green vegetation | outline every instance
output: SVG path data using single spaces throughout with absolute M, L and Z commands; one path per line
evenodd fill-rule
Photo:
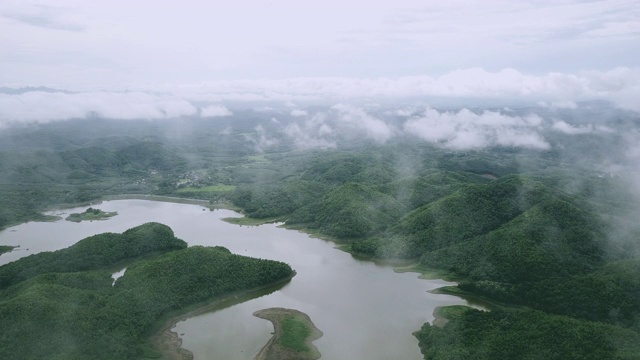
M 426 324 L 415 334 L 420 342 L 420 347 L 426 360 L 447 359 L 555 359 L 559 360 L 572 359 L 640 359 L 640 333 L 610 325 L 569 318 L 532 310 L 499 309 L 487 312 L 457 306 L 456 311 L 446 311 L 447 323 L 442 327 Z
M 317 229 L 322 233 L 340 238 L 361 238 L 365 236 L 374 234 L 396 220 L 402 211 L 402 205 L 396 200 L 390 196 L 379 192 L 368 186 L 349 182 L 344 184 L 329 192 L 317 202 L 300 208 L 292 214 L 286 224 L 292 224 L 303 223 L 311 229 Z
M 130 359 L 152 354 L 145 341 L 161 320 L 167 315 L 201 303 L 209 302 L 225 295 L 270 284 L 290 278 L 294 274 L 289 266 L 279 262 L 249 258 L 232 254 L 225 248 L 187 247 L 183 241 L 175 238 L 169 228 L 160 224 L 148 224 L 129 230 L 122 234 L 102 234 L 88 238 L 69 248 L 50 253 L 37 254 L 0 267 L 3 283 L 0 291 L 0 357 L 6 359 Z M 158 256 L 142 259 L 129 266 L 125 275 L 113 286 L 110 272 L 104 269 L 115 262 L 157 252 L 166 252 Z
M 603 235 L 597 226 L 597 221 L 570 204 L 557 199 L 551 199 L 535 206 L 493 231 L 463 243 L 450 245 L 424 254 L 420 261 L 425 265 L 445 269 L 473 279 L 489 279 L 501 282 L 512 282 L 533 281 L 589 272 L 594 270 L 602 264 L 603 250 L 598 244 Z
M 0 255 L 4 253 L 10 252 L 16 247 L 12 246 L 4 245 L 0 245 Z
M 462 293 L 487 299 L 490 303 L 518 305 L 506 309 L 508 316 L 494 319 L 462 316 L 438 330 L 416 333 L 428 359 L 472 358 L 476 352 L 488 352 L 487 358 L 521 358 L 541 352 L 546 340 L 529 344 L 526 340 L 544 329 L 552 334 L 564 331 L 566 336 L 556 336 L 562 343 L 549 341 L 554 358 L 562 358 L 571 349 L 581 348 L 574 359 L 586 355 L 624 358 L 634 350 L 623 345 L 633 340 L 640 328 L 640 286 L 636 266 L 638 250 L 637 227 L 627 221 L 624 235 L 612 241 L 613 224 L 623 220 L 621 215 L 628 206 L 624 182 L 613 179 L 608 180 L 578 168 L 571 171 L 550 166 L 547 159 L 528 160 L 527 172 L 518 172 L 513 164 L 498 158 L 511 156 L 503 153 L 473 154 L 450 156 L 431 149 L 421 149 L 432 157 L 405 176 L 394 166 L 389 165 L 398 154 L 387 148 L 368 148 L 368 153 L 338 151 L 312 155 L 310 160 L 301 164 L 283 182 L 270 181 L 239 186 L 231 198 L 251 219 L 273 214 L 286 219 L 286 225 L 307 229 L 348 242 L 346 248 L 357 254 L 380 259 L 404 258 L 419 262 L 415 269 L 429 268 L 463 280 L 457 289 Z M 486 320 L 500 324 L 504 321 L 521 321 L 518 334 L 511 337 L 510 353 L 482 348 L 482 341 L 470 342 L 462 353 L 445 345 L 450 337 L 470 338 L 481 331 L 476 325 Z M 598 352 L 583 344 L 587 335 L 621 345 Z M 487 336 L 487 341 L 504 336 L 500 331 Z M 448 327 L 473 330 L 456 332 Z M 474 156 L 482 157 L 481 161 L 470 161 Z
M 12 184 L 10 185 L 0 185 L 0 229 L 2 229 L 22 222 L 34 220 L 37 221 L 47 221 L 49 218 L 41 213 L 47 204 L 57 202 L 62 203 L 65 195 L 54 191 L 42 189 L 38 186 L 30 186 L 24 185 Z
M 551 278 L 536 282 L 524 282 L 515 284 L 490 281 L 461 282 L 458 287 L 463 290 L 506 302 L 525 305 L 554 314 L 563 315 L 593 321 L 598 321 L 625 327 L 639 331 L 638 323 L 640 304 L 640 298 L 637 293 L 640 288 L 640 260 L 623 260 L 610 263 L 591 273 L 560 278 Z
M 282 331 L 280 339 L 280 345 L 289 349 L 300 352 L 309 351 L 308 347 L 306 344 L 306 339 L 311 335 L 311 329 L 307 326 L 306 322 L 294 316 L 287 316 L 281 321 Z
M 40 274 L 84 271 L 108 267 L 123 261 L 159 252 L 163 252 L 186 248 L 187 244 L 174 236 L 173 231 L 165 225 L 154 223 L 149 223 L 128 230 L 121 234 L 107 233 L 92 236 L 82 240 L 70 247 L 52 252 L 43 252 L 25 257 L 0 267 L 0 289 L 25 280 Z
M 255 360 L 314 360 L 319 359 L 321 355 L 317 348 L 313 345 L 313 341 L 323 336 L 323 333 L 315 327 L 308 315 L 297 310 L 280 308 L 269 308 L 254 312 L 254 316 L 271 321 L 274 327 L 273 336 L 268 342 L 255 356 Z
M 202 199 L 211 203 L 234 204 L 247 216 L 231 222 L 246 224 L 285 220 L 285 225 L 344 242 L 341 247 L 372 259 L 402 259 L 419 264 L 412 270 L 428 269 L 460 280 L 457 291 L 515 307 L 486 313 L 441 310 L 451 321 L 442 327 L 425 326 L 417 335 L 427 359 L 478 358 L 632 358 L 640 327 L 640 252 L 637 198 L 633 192 L 633 173 L 628 173 L 627 142 L 619 133 L 563 134 L 552 131 L 544 134 L 552 149 L 541 151 L 502 147 L 457 152 L 409 139 L 392 140 L 382 145 L 351 139 L 338 141 L 338 149 L 300 151 L 278 133 L 269 116 L 246 111 L 241 122 L 232 117 L 209 122 L 185 119 L 179 137 L 169 123 L 92 121 L 89 126 L 76 120 L 0 131 L 0 229 L 25 221 L 47 219 L 41 212 L 53 206 L 80 204 L 109 195 L 140 194 Z M 128 274 L 112 288 L 106 273 L 100 272 L 107 264 L 160 251 L 175 255 L 183 251 L 170 233 L 174 247 L 125 249 L 88 256 L 82 248 L 27 258 L 0 268 L 1 300 L 31 311 L 33 323 L 56 324 L 99 311 L 92 308 L 77 314 L 66 313 L 59 300 L 83 310 L 86 305 L 122 311 L 128 305 L 142 314 L 131 319 L 152 319 L 168 311 L 162 299 L 141 297 L 125 286 L 136 277 Z M 257 150 L 257 125 L 273 138 L 273 147 Z M 97 235 L 90 243 L 97 247 L 108 239 L 127 239 L 127 234 Z M 139 333 L 150 321 L 144 320 L 125 329 L 139 344 Z M 151 291 L 173 291 L 151 282 L 135 284 Z M 109 293 L 123 291 L 123 306 L 110 303 Z M 71 347 L 64 342 L 75 338 L 60 335 L 52 349 Z M 617 113 L 616 122 L 621 127 L 631 115 Z M 118 348 L 108 335 L 102 341 L 105 348 Z M 134 346 L 124 345 L 123 354 L 132 354 Z M 92 323 L 76 330 L 90 333 Z M 608 172 L 610 168 L 626 169 L 616 174 Z M 177 255 L 168 262 L 187 261 Z M 66 352 L 65 358 L 83 357 Z M 120 326 L 105 320 L 113 330 Z M 638 128 L 634 117 L 629 128 Z M 226 256 L 218 248 L 215 257 Z M 208 270 L 193 267 L 194 273 Z M 146 305 L 136 309 L 135 301 Z
M 68 216 L 65 220 L 75 222 L 87 221 L 100 220 L 104 220 L 117 215 L 117 212 L 105 212 L 99 209 L 96 209 L 89 207 L 85 212 L 81 213 L 73 213 Z

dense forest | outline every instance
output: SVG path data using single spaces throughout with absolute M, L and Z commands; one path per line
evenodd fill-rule
M 355 255 L 378 259 L 404 259 L 415 262 L 414 271 L 446 274 L 459 285 L 442 291 L 486 299 L 496 307 L 490 312 L 455 309 L 441 311 L 450 321 L 440 326 L 425 324 L 416 334 L 426 359 L 560 358 L 636 358 L 640 325 L 640 236 L 634 163 L 627 158 L 629 143 L 621 133 L 638 128 L 634 118 L 625 113 L 612 115 L 620 132 L 565 134 L 550 131 L 544 135 L 550 146 L 547 150 L 502 146 L 457 150 L 407 137 L 381 143 L 351 136 L 337 139 L 334 147 L 304 150 L 275 130 L 293 120 L 280 115 L 278 123 L 270 120 L 271 115 L 247 111 L 215 122 L 184 120 L 180 131 L 171 123 L 95 121 L 90 130 L 80 131 L 80 120 L 22 127 L 0 131 L 0 228 L 25 221 L 47 219 L 41 213 L 52 206 L 97 201 L 110 194 L 152 194 L 209 199 L 212 206 L 234 206 L 256 221 L 285 221 L 285 225 L 333 238 Z M 183 249 L 161 225 L 149 225 L 148 231 L 164 233 L 167 254 L 131 267 L 113 289 L 103 268 L 126 257 L 138 257 L 150 250 L 146 245 L 134 248 L 118 247 L 118 239 L 128 239 L 127 233 L 99 235 L 84 242 L 90 249 L 110 238 L 115 248 L 85 256 L 82 244 L 55 253 L 29 257 L 0 268 L 3 310 L 31 301 L 46 315 L 61 304 L 54 302 L 68 296 L 77 307 L 102 304 L 100 310 L 89 307 L 85 312 L 122 311 L 129 305 L 146 321 L 120 318 L 124 324 L 109 323 L 114 328 L 138 334 L 169 309 L 217 296 L 219 292 L 198 294 L 194 299 L 180 298 L 180 288 L 160 289 L 161 284 L 143 281 L 145 271 L 160 270 L 165 262 L 183 262 L 210 257 L 232 257 L 221 249 Z M 247 274 L 246 288 L 288 275 L 284 270 L 274 270 L 272 274 Z M 69 337 L 61 336 L 33 347 L 24 359 L 49 346 L 70 350 Z M 146 293 L 175 292 L 170 304 L 152 295 L 139 300 L 133 288 L 144 288 Z M 0 348 L 9 350 L 12 338 L 33 330 L 26 326 L 6 334 Z M 140 349 L 131 344 L 113 348 L 129 356 Z M 259 137 L 271 136 L 271 147 L 260 148 Z M 122 292 L 121 303 L 109 303 L 112 292 Z M 197 261 L 192 264 L 191 273 L 207 272 Z M 567 115 L 568 122 L 585 116 L 578 111 Z M 70 326 L 65 321 L 51 318 L 51 325 Z M 143 309 L 133 305 L 139 301 L 151 304 Z M 185 277 L 185 272 L 171 273 L 171 277 Z M 220 293 L 235 290 L 222 285 Z M 252 269 L 239 266 L 241 274 Z M 66 353 L 66 359 L 81 355 Z
M 435 269 L 461 281 L 453 293 L 482 297 L 499 303 L 523 307 L 520 311 L 501 306 L 488 313 L 474 311 L 455 318 L 442 328 L 426 324 L 417 334 L 426 359 L 567 358 L 636 358 L 640 327 L 640 288 L 638 226 L 626 223 L 625 211 L 634 195 L 626 192 L 624 179 L 601 177 L 596 171 L 590 174 L 579 169 L 555 168 L 552 161 L 539 158 L 539 167 L 513 170 L 495 166 L 511 156 L 499 152 L 450 157 L 434 158 L 435 151 L 419 158 L 428 159 L 423 169 L 404 177 L 390 166 L 388 148 L 355 152 L 318 155 L 279 185 L 253 184 L 239 187 L 230 198 L 254 217 L 275 216 L 285 219 L 287 225 L 307 228 L 345 241 L 355 254 L 378 258 L 405 258 L 417 261 L 416 270 L 429 271 Z M 574 171 L 582 177 L 579 186 L 568 190 L 566 171 Z M 495 157 L 486 167 L 478 158 Z M 533 344 L 529 338 L 540 336 Z M 624 229 L 615 226 L 625 223 Z
M 426 360 L 441 359 L 552 359 L 556 360 L 575 359 L 640 359 L 640 334 L 631 330 L 602 323 L 575 319 L 570 317 L 553 315 L 531 309 L 496 309 L 488 313 L 465 307 L 450 307 L 444 313 L 448 320 L 447 324 L 441 327 L 426 324 L 416 333 Z
M 257 288 L 288 279 L 294 274 L 289 266 L 280 262 L 245 257 L 233 254 L 223 247 L 187 247 L 185 242 L 176 238 L 170 228 L 161 224 L 149 223 L 126 231 L 122 234 L 104 233 L 87 238 L 66 249 L 32 255 L 0 267 L 0 326 L 3 330 L 0 336 L 0 358 L 5 359 L 110 359 L 156 358 L 160 355 L 146 342 L 160 321 L 169 314 L 182 311 L 190 306 L 212 301 L 228 294 Z M 108 267 L 126 260 L 136 260 L 114 284 Z

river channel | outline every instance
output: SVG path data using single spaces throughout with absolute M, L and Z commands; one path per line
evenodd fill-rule
M 356 259 L 349 254 L 336 249 L 334 243 L 312 237 L 302 232 L 284 229 L 274 224 L 255 226 L 232 225 L 221 220 L 226 217 L 238 217 L 242 215 L 228 210 L 211 210 L 197 205 L 139 200 L 119 200 L 104 202 L 94 207 L 106 211 L 117 211 L 118 215 L 108 220 L 76 223 L 61 220 L 53 222 L 29 222 L 0 231 L 0 245 L 20 245 L 15 251 L 0 256 L 0 265 L 34 253 L 67 247 L 88 236 L 104 232 L 122 232 L 132 227 L 151 221 L 159 222 L 170 226 L 178 237 L 192 245 L 223 246 L 235 253 L 248 256 L 282 261 L 290 264 L 297 274 L 289 283 L 272 292 L 266 291 L 249 300 L 245 299 L 177 323 L 174 329 L 183 340 L 183 347 L 193 352 L 196 360 L 250 360 L 270 338 L 272 330 L 271 323 L 252 316 L 254 311 L 271 307 L 293 308 L 308 314 L 324 336 L 314 342 L 325 360 L 380 360 L 395 359 L 418 360 L 422 358 L 416 340 L 411 333 L 419 329 L 424 322 L 433 320 L 432 311 L 438 306 L 470 303 L 454 296 L 432 294 L 427 291 L 452 283 L 441 280 L 422 280 L 414 273 L 395 273 L 392 267 Z M 50 212 L 64 217 L 73 212 L 83 212 L 86 207 Z

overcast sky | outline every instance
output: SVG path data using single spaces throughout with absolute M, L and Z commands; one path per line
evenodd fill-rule
M 163 95 L 161 99 L 135 94 L 130 98 L 158 103 L 170 113 L 192 114 L 200 110 L 188 107 L 195 101 L 258 100 L 264 99 L 290 101 L 321 97 L 345 98 L 353 96 L 523 98 L 550 104 L 602 98 L 639 111 L 640 83 L 640 1 L 504 0 L 463 1 L 371 0 L 246 0 L 224 1 L 181 0 L 0 0 L 0 87 L 43 86 L 88 92 L 126 90 Z M 31 101 L 47 101 L 44 94 L 23 99 L 0 97 L 0 103 L 23 107 L 30 112 Z M 87 96 L 70 101 L 84 111 L 101 102 Z M 111 100 L 126 101 L 126 96 L 109 95 Z M 72 97 L 58 94 L 56 102 Z M 204 113 L 225 114 L 220 109 Z

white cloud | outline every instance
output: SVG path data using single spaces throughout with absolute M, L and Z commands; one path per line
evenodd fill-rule
M 339 114 L 338 119 L 341 125 L 345 126 L 349 129 L 361 132 L 367 137 L 379 143 L 383 143 L 390 139 L 393 135 L 394 131 L 392 127 L 383 121 L 372 116 L 367 113 L 362 109 L 347 105 L 339 104 L 332 107 L 333 110 L 337 110 Z
M 557 121 L 552 125 L 552 129 L 567 134 L 571 135 L 580 134 L 590 133 L 594 131 L 594 127 L 591 124 L 580 126 L 568 124 L 567 122 L 563 121 Z
M 308 115 L 307 111 L 302 110 L 298 109 L 293 109 L 295 110 L 291 110 L 290 115 L 294 117 L 305 117 Z
M 551 147 L 540 133 L 545 126 L 543 119 L 535 114 L 516 116 L 493 111 L 485 111 L 479 114 L 466 109 L 455 112 L 440 111 L 430 108 L 420 111 L 414 108 L 412 116 L 396 127 L 390 123 L 398 121 L 395 111 L 382 112 L 390 118 L 379 118 L 367 113 L 364 109 L 349 105 L 340 104 L 332 106 L 328 112 L 318 112 L 312 117 L 303 121 L 290 123 L 283 131 L 294 143 L 297 148 L 305 149 L 314 148 L 334 148 L 341 141 L 350 141 L 354 139 L 372 139 L 380 144 L 402 135 L 411 135 L 443 147 L 459 150 L 478 149 L 494 146 L 518 147 L 534 149 L 547 149 Z
M 405 98 L 446 99 L 464 104 L 467 99 L 489 100 L 501 102 L 508 106 L 511 102 L 536 104 L 553 109 L 575 109 L 578 101 L 599 99 L 611 101 L 624 109 L 640 111 L 640 68 L 619 68 L 604 72 L 564 73 L 551 73 L 544 75 L 524 74 L 513 69 L 506 69 L 496 72 L 489 72 L 480 68 L 454 70 L 439 77 L 422 76 L 387 78 L 297 78 L 279 80 L 254 80 L 209 82 L 204 84 L 147 88 L 141 87 L 135 91 L 123 92 L 92 91 L 69 94 L 63 93 L 28 92 L 18 95 L 0 94 L 0 121 L 43 121 L 85 117 L 89 114 L 122 119 L 138 118 L 153 119 L 197 115 L 198 111 L 191 103 L 198 102 L 209 102 L 222 103 L 226 101 L 257 102 L 272 106 L 274 102 L 284 103 L 303 102 L 326 104 L 340 102 L 350 103 L 354 101 L 369 103 L 373 99 L 395 100 Z M 219 104 L 200 108 L 200 117 L 232 115 L 227 108 Z M 388 136 L 384 125 L 379 123 L 379 131 L 376 135 L 381 142 Z M 352 117 L 352 121 L 372 121 L 365 116 L 344 113 Z M 308 116 L 304 110 L 294 109 L 289 112 L 294 117 Z M 412 108 L 397 111 L 398 116 L 410 116 Z
M 127 120 L 134 119 L 167 119 L 193 115 L 197 113 L 197 109 L 188 101 L 172 96 L 162 96 L 139 92 L 117 93 L 101 92 L 79 93 L 70 94 L 56 92 L 52 93 L 35 91 L 16 95 L 0 94 L 0 122 L 5 124 L 25 122 L 44 122 L 77 118 L 98 117 Z
M 336 148 L 338 140 L 360 138 L 369 139 L 382 144 L 396 134 L 392 127 L 384 121 L 367 113 L 364 109 L 348 105 L 339 104 L 333 106 L 326 112 L 319 112 L 304 121 L 291 123 L 285 127 L 284 134 L 293 140 L 295 147 L 302 149 L 319 148 Z
M 299 149 L 321 149 L 336 148 L 337 146 L 335 139 L 333 136 L 334 132 L 333 129 L 322 121 L 318 121 L 317 116 L 316 119 L 311 119 L 302 124 L 294 123 L 290 124 L 284 129 L 284 133 L 293 140 L 294 146 Z
M 0 94 L 0 123 L 32 121 L 48 121 L 91 116 L 119 119 L 159 119 L 198 115 L 205 117 L 232 115 L 221 103 L 228 101 L 252 103 L 252 107 L 274 106 L 279 103 L 307 102 L 326 105 L 337 102 L 367 104 L 378 100 L 385 102 L 405 99 L 446 99 L 448 104 L 465 104 L 470 99 L 489 100 L 507 105 L 511 102 L 535 104 L 553 109 L 576 109 L 578 101 L 599 99 L 611 101 L 625 109 L 640 111 L 640 68 L 619 68 L 605 72 L 563 73 L 551 73 L 544 75 L 523 74 L 513 69 L 491 72 L 478 68 L 453 71 L 438 77 L 420 76 L 393 78 L 299 78 L 281 80 L 225 81 L 177 87 L 157 87 L 126 92 L 95 91 L 72 93 L 32 91 L 21 94 Z M 340 105 L 332 109 L 342 122 L 341 129 L 366 129 L 362 134 L 381 143 L 393 136 L 394 128 L 361 108 Z M 487 114 L 477 121 L 515 121 L 496 114 Z M 395 112 L 397 116 L 406 117 L 414 114 L 415 109 L 408 107 Z M 310 116 L 303 109 L 288 110 L 293 117 Z M 195 102 L 214 102 L 219 104 L 206 106 L 199 110 L 194 106 Z
M 256 151 L 261 152 L 261 153 L 270 148 L 279 144 L 279 140 L 269 135 L 265 129 L 260 125 L 255 127 L 256 134 L 252 135 L 247 135 L 246 139 L 254 143 Z
M 233 113 L 224 106 L 220 105 L 212 105 L 205 107 L 201 108 L 200 115 L 202 117 L 221 117 L 233 115 L 231 114 Z
M 439 76 L 420 75 L 408 77 L 384 78 L 293 78 L 280 80 L 228 81 L 212 82 L 180 88 L 175 94 L 194 101 L 232 101 L 327 102 L 346 101 L 351 99 L 394 98 L 420 98 L 479 99 L 501 101 L 507 105 L 513 101 L 529 103 L 556 109 L 575 109 L 578 101 L 599 99 L 610 101 L 625 109 L 640 111 L 640 68 L 617 68 L 606 71 L 594 71 L 575 73 L 566 73 L 554 72 L 540 75 L 526 74 L 511 68 L 506 68 L 495 72 L 491 72 L 478 67 L 450 71 Z M 163 88 L 162 90 L 172 92 L 173 88 Z
M 615 133 L 615 130 L 612 128 L 607 126 L 601 125 L 597 125 L 599 126 L 595 126 L 595 130 L 598 132 L 605 133 Z
M 404 123 L 404 132 L 413 135 L 430 142 L 446 147 L 460 150 L 482 148 L 490 146 L 507 146 L 540 149 L 548 149 L 549 145 L 537 131 L 542 121 L 537 115 L 521 116 L 510 116 L 492 111 L 488 111 L 478 114 L 466 109 L 455 112 L 440 112 L 434 109 L 427 109 L 423 114 L 411 118 Z

